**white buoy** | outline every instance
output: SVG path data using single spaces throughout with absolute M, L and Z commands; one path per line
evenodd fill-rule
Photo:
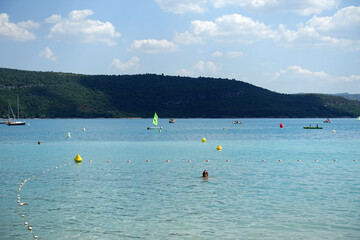
M 336 131 L 334 130 L 331 132 L 336 133 Z
M 71 136 L 70 132 L 68 132 L 67 137 L 69 140 L 71 137 Z
M 83 127 L 82 131 L 86 131 L 85 127 L 84 129 Z

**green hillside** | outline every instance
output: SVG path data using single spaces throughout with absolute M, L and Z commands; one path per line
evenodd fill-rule
M 155 111 L 163 118 L 169 117 L 182 118 L 225 118 L 258 117 L 360 117 L 360 102 L 349 100 L 339 96 L 314 94 L 279 94 L 241 81 L 200 77 L 196 78 L 149 74 L 137 75 L 86 75 L 66 73 L 28 71 L 0 68 L 0 117 L 6 118 L 9 114 L 9 101 L 15 112 L 16 109 L 16 98 L 18 94 L 20 101 L 20 116 L 28 118 L 86 118 L 103 117 L 114 118 L 137 117 L 152 117 Z

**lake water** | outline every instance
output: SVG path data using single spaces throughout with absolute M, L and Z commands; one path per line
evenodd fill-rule
M 323 123 L 323 119 L 238 119 L 246 124 L 232 124 L 233 119 L 177 119 L 174 124 L 169 124 L 167 119 L 160 119 L 159 124 L 164 128 L 161 132 L 145 129 L 152 123 L 152 119 L 68 119 L 40 120 L 27 120 L 28 126 L 0 126 L 0 239 L 30 240 L 36 236 L 40 239 L 244 239 L 360 239 L 360 122 L 354 119 L 332 119 L 332 123 Z M 322 125 L 322 130 L 305 130 L 302 126 Z M 75 164 L 73 159 L 79 153 L 83 159 L 82 164 Z M 201 176 L 205 168 L 209 173 L 209 178 L 204 180 Z M 21 206 L 17 203 L 18 198 L 29 204 Z M 222 151 L 215 150 L 219 144 L 223 147 Z M 31 233 L 25 221 L 34 229 Z M 284 129 L 279 127 L 280 122 L 284 124 Z M 72 138 L 66 139 L 69 131 Z M 206 144 L 200 141 L 206 137 Z

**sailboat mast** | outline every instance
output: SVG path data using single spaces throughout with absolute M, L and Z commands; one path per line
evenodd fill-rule
M 9 103 L 9 107 L 11 111 L 13 118 L 14 120 L 15 118 L 13 111 L 11 107 L 10 102 Z
M 19 102 L 18 93 L 17 96 L 17 102 L 18 114 L 17 118 L 19 119 Z

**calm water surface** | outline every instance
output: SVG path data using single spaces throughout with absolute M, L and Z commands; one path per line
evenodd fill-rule
M 354 119 L 332 119 L 332 123 L 324 124 L 322 119 L 238 119 L 246 123 L 241 125 L 232 124 L 233 119 L 177 119 L 175 124 L 169 124 L 167 119 L 160 119 L 160 125 L 164 127 L 162 132 L 145 129 L 152 123 L 152 119 L 74 119 L 38 120 L 27 120 L 28 126 L 0 126 L 0 239 L 34 239 L 35 234 L 41 239 L 360 239 L 360 123 Z M 306 130 L 301 127 L 311 125 L 323 125 L 323 130 Z M 73 160 L 77 153 L 84 159 L 82 165 L 74 164 Z M 200 177 L 205 168 L 211 177 L 205 180 Z M 25 220 L 34 229 L 31 233 L 24 224 Z M 18 206 L 18 197 L 29 205 Z M 19 191 L 19 184 L 30 178 Z M 224 149 L 220 152 L 215 149 L 219 144 Z M 71 132 L 71 140 L 65 137 Z M 280 123 L 284 124 L 284 129 L 279 128 Z M 206 137 L 206 144 L 200 141 Z

